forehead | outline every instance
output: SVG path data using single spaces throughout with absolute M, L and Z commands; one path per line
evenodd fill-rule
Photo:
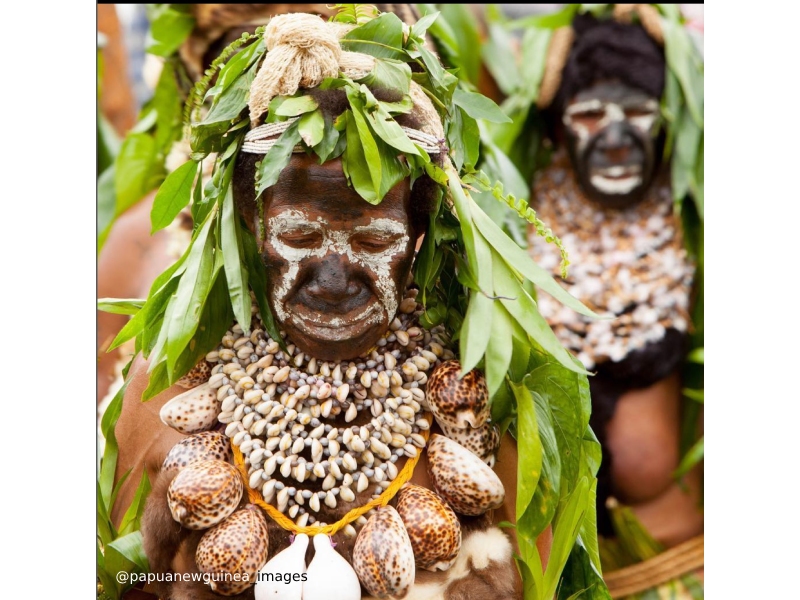
M 645 102 L 654 98 L 649 94 L 637 88 L 617 80 L 601 80 L 595 82 L 590 86 L 580 91 L 574 98 L 572 103 L 577 103 L 589 100 L 600 100 L 604 102 L 623 103 L 634 103 Z
M 276 215 L 287 210 L 301 211 L 314 218 L 320 217 L 329 222 L 342 221 L 356 222 L 367 219 L 381 218 L 408 221 L 410 206 L 410 187 L 407 179 L 401 182 L 388 192 L 382 201 L 376 205 L 372 205 L 358 195 L 356 191 L 349 186 L 345 177 L 340 159 L 329 161 L 321 165 L 312 157 L 304 155 L 294 155 L 289 164 L 282 172 L 272 191 L 271 198 L 266 207 L 266 215 Z

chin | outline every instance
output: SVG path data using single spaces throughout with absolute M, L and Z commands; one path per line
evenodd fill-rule
M 291 341 L 307 354 L 321 360 L 345 360 L 355 358 L 365 353 L 374 346 L 388 327 L 385 310 L 379 305 L 373 304 L 352 317 L 344 316 L 340 317 L 309 313 L 305 311 L 293 311 L 291 317 L 283 325 Z

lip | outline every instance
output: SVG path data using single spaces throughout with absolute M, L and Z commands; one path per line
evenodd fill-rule
M 615 179 L 620 180 L 635 176 L 640 176 L 642 170 L 640 165 L 616 165 L 611 167 L 601 168 L 596 168 L 591 170 L 591 175 L 602 177 L 606 179 Z
M 629 174 L 622 176 L 610 177 L 594 171 L 590 177 L 590 182 L 594 188 L 606 194 L 623 195 L 629 193 L 634 189 L 641 184 L 643 180 L 639 172 Z
M 296 306 L 292 311 L 292 321 L 295 327 L 305 334 L 321 340 L 336 341 L 342 341 L 343 339 L 354 338 L 364 333 L 380 321 L 382 307 L 377 301 L 373 301 L 366 309 L 358 309 L 345 314 L 324 320 L 318 319 L 321 313 Z

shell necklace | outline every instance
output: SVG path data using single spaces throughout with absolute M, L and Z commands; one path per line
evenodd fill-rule
M 220 422 L 226 425 L 225 432 L 241 455 L 249 487 L 301 529 L 309 525 L 327 527 L 314 516 L 322 504 L 335 509 L 338 501 L 353 502 L 357 494 L 374 485 L 371 504 L 377 504 L 399 474 L 396 462 L 404 456 L 414 461 L 425 444 L 430 423 L 424 389 L 430 373 L 439 362 L 455 356 L 446 346 L 448 338 L 442 326 L 426 331 L 416 325 L 422 307 L 415 302 L 416 290 L 408 290 L 397 315 L 375 349 L 351 361 L 321 362 L 304 354 L 286 338 L 286 351 L 281 350 L 278 342 L 265 333 L 254 306 L 253 332 L 247 337 L 237 323 L 223 338 L 220 347 L 206 355 L 206 361 L 214 365 L 208 383 L 221 403 Z M 322 421 L 332 417 L 344 422 L 341 426 Z

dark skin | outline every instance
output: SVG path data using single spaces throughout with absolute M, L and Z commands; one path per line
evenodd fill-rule
M 154 572 L 195 572 L 194 551 L 202 533 L 182 529 L 172 518 L 166 503 L 166 490 L 176 471 L 160 471 L 163 459 L 174 444 L 186 437 L 160 422 L 159 410 L 168 400 L 185 390 L 174 386 L 147 403 L 139 401 L 147 383 L 146 362 L 139 357 L 131 368 L 131 376 L 117 428 L 120 451 L 117 473 L 134 470 L 122 488 L 113 518 L 118 522 L 130 500 L 144 467 L 154 485 L 143 521 L 144 544 Z M 396 226 L 374 228 L 346 238 L 352 250 L 379 252 L 403 240 L 400 255 L 388 261 L 393 282 L 398 290 L 403 290 L 410 269 L 417 238 L 410 225 L 408 182 L 398 184 L 376 210 L 347 187 L 339 160 L 321 166 L 304 156 L 295 156 L 269 195 L 265 208 L 266 223 L 290 210 L 299 210 L 312 219 L 325 218 L 331 231 L 352 231 L 375 224 L 374 219 L 385 219 L 402 224 L 408 234 L 400 234 Z M 330 320 L 376 303 L 377 285 L 365 266 L 356 264 L 332 247 L 319 256 L 310 256 L 299 262 L 297 273 L 285 301 L 290 305 L 319 307 L 318 301 L 330 304 L 317 309 Z M 468 597 L 475 600 L 519 597 L 519 579 L 512 560 L 505 564 L 492 561 L 486 569 L 471 571 L 453 590 L 452 598 L 460 597 L 465 584 L 473 590 Z M 497 522 L 514 519 L 517 456 L 515 443 L 506 438 L 500 449 L 496 470 L 507 491 L 504 505 L 485 516 L 461 519 L 464 536 L 471 530 L 482 530 Z M 303 237 L 302 229 L 285 228 L 273 237 L 268 229 L 266 240 L 259 240 L 271 277 L 280 280 L 287 271 L 289 260 L 276 254 L 275 241 L 314 248 L 319 240 Z M 216 598 L 204 584 L 183 584 L 156 590 L 166 598 Z M 329 523 L 337 521 L 348 511 L 369 501 L 372 491 L 368 488 L 351 503 L 339 501 L 335 509 L 322 506 L 318 518 Z M 289 533 L 270 521 L 270 558 L 289 545 Z M 424 453 L 410 481 L 431 489 Z M 352 285 L 358 304 L 337 312 L 336 299 Z M 354 540 L 340 532 L 333 536 L 343 557 L 350 559 Z M 377 327 L 365 327 L 359 335 L 371 346 L 386 328 L 386 322 Z M 442 582 L 448 572 L 433 573 L 418 570 L 416 584 Z M 539 540 L 541 554 L 545 563 L 549 553 L 549 529 Z M 352 426 L 368 421 L 367 415 L 359 414 Z M 331 417 L 326 422 L 340 426 L 343 417 Z M 253 598 L 251 589 L 233 598 Z M 305 334 L 309 345 L 323 342 Z M 255 226 L 255 215 L 246 215 L 251 227 Z M 352 353 L 354 347 L 344 343 L 345 352 Z M 308 490 L 322 484 L 308 481 Z M 407 459 L 402 458 L 396 464 L 400 470 Z M 311 560 L 314 551 L 309 547 L 307 561 Z M 467 584 L 474 577 L 473 587 Z
M 399 303 L 412 264 L 416 237 L 409 220 L 410 188 L 406 180 L 390 191 L 378 206 L 364 201 L 347 183 L 339 165 L 333 162 L 320 165 L 310 156 L 297 156 L 289 165 L 274 188 L 264 216 L 268 231 L 265 239 L 259 241 L 269 280 L 274 282 L 268 298 L 274 315 L 286 315 L 281 322 L 289 336 L 304 352 L 323 360 L 354 358 L 371 348 L 387 328 L 394 315 L 388 312 Z M 396 283 L 385 286 L 387 278 Z
M 658 101 L 637 89 L 615 80 L 600 80 L 575 95 L 566 108 L 562 119 L 568 148 L 580 185 L 588 197 L 605 207 L 622 209 L 639 201 L 649 188 L 656 173 L 658 151 L 656 134 L 658 122 Z

